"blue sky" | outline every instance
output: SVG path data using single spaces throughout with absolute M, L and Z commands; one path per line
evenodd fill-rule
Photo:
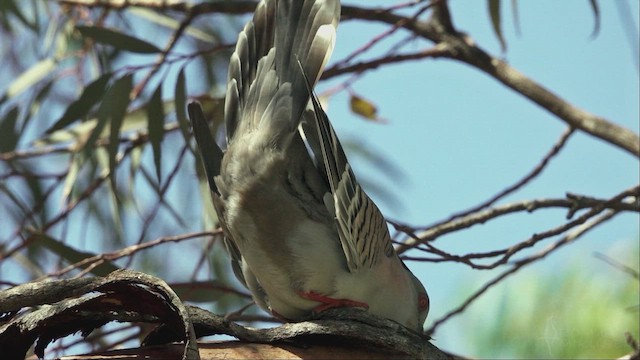
M 444 59 L 428 60 L 389 66 L 369 72 L 351 88 L 377 105 L 381 116 L 389 120 L 387 124 L 366 122 L 349 112 L 347 92 L 341 92 L 330 99 L 328 113 L 341 138 L 359 141 L 382 155 L 401 170 L 401 180 L 385 174 L 356 156 L 350 156 L 357 175 L 384 184 L 399 206 L 379 199 L 378 204 L 387 217 L 413 225 L 427 225 L 482 202 L 522 177 L 538 163 L 564 131 L 566 124 L 483 73 L 464 64 Z M 515 34 L 509 2 L 503 1 L 503 31 L 509 48 L 503 55 L 491 27 L 485 1 L 454 1 L 450 2 L 454 25 L 474 38 L 485 51 L 504 59 L 515 68 L 578 107 L 603 117 L 638 133 L 639 111 L 638 58 L 625 36 L 616 4 L 610 1 L 600 1 L 601 29 L 597 37 L 591 38 L 594 20 L 588 1 L 519 1 L 521 36 Z M 504 202 L 536 198 L 563 197 L 566 191 L 607 198 L 639 182 L 638 159 L 612 146 L 579 132 L 572 137 L 560 156 L 553 161 L 541 176 L 523 190 L 507 198 Z M 437 246 L 461 254 L 475 250 L 495 249 L 524 240 L 535 232 L 562 224 L 565 211 L 548 211 L 539 214 L 515 216 L 438 239 Z M 460 265 L 410 263 L 411 267 L 425 284 L 433 302 L 427 325 L 461 303 L 464 298 L 497 273 L 475 271 Z M 561 270 L 568 260 L 580 255 L 586 268 L 600 263 L 591 255 L 595 251 L 611 254 L 613 247 L 631 249 L 639 239 L 638 215 L 623 215 L 522 273 L 530 274 L 547 269 Z M 333 60 L 341 59 L 386 29 L 381 25 L 349 21 L 341 24 Z M 472 306 L 469 312 L 439 330 L 436 344 L 452 349 L 458 347 L 455 334 L 476 309 Z M 638 25 L 638 1 L 627 1 L 634 23 L 636 42 Z M 414 51 L 430 47 L 428 42 L 416 41 L 406 49 Z M 319 92 L 337 84 L 342 78 L 319 84 Z M 372 56 L 382 55 L 387 47 L 381 46 L 371 52 Z

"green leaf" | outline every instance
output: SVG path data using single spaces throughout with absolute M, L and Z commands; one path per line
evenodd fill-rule
M 57 63 L 54 58 L 47 58 L 35 64 L 25 71 L 12 82 L 7 89 L 5 94 L 2 100 L 16 96 L 51 74 Z
M 76 141 L 81 144 L 84 143 L 96 126 L 97 120 L 96 118 L 78 124 L 68 129 L 62 129 L 55 131 L 48 136 L 34 141 L 34 145 L 37 147 L 49 144 L 55 144 L 64 143 L 72 141 Z
M 599 7 L 597 1 L 598 0 L 589 0 L 590 6 L 594 16 L 594 28 L 591 35 L 592 38 L 595 38 L 598 34 L 600 30 L 600 14 Z
M 178 74 L 175 89 L 175 105 L 176 117 L 186 144 L 189 144 L 190 140 L 189 125 L 186 114 L 186 88 L 184 70 L 183 66 Z
M 27 218 L 27 214 L 30 214 L 31 210 L 30 204 L 26 203 L 19 194 L 14 190 L 9 188 L 7 182 L 3 181 L 4 182 L 0 182 L 0 193 L 4 193 L 9 199 L 12 202 L 10 203 L 6 200 L 4 200 L 3 206 L 6 206 L 7 214 L 11 214 L 11 215 L 15 221 L 23 221 Z M 3 245 L 1 242 L 0 246 Z
M 15 0 L 2 0 L 0 3 L 0 12 L 10 14 L 10 13 L 16 16 L 23 24 L 29 28 L 34 31 L 38 31 L 38 24 L 35 20 L 33 24 L 27 19 L 16 5 Z
M 162 99 L 162 83 L 160 83 L 151 98 L 147 105 L 148 127 L 148 135 L 152 147 L 157 178 L 159 183 L 161 181 L 161 145 L 164 135 L 164 118 L 165 116 Z
M 19 113 L 19 109 L 18 106 L 14 106 L 6 115 L 0 122 L 0 152 L 6 152 L 15 150 L 19 137 L 15 129 Z
M 29 188 L 29 193 L 33 204 L 44 204 L 46 200 L 46 195 L 43 189 L 43 182 L 36 177 L 29 177 L 31 176 L 25 178 L 26 183 Z M 39 219 L 41 224 L 45 224 L 48 218 L 49 220 L 48 214 L 49 210 L 46 206 L 42 206 L 35 214 L 34 212 L 33 221 L 30 222 L 36 222 L 36 215 Z
M 90 26 L 76 26 L 76 29 L 81 33 L 83 37 L 91 38 L 96 42 L 112 46 L 118 49 L 136 53 L 149 54 L 162 52 L 162 50 L 156 46 L 148 42 L 125 34 L 118 31 L 102 27 Z
M 62 192 L 62 198 L 67 202 L 71 200 L 71 196 L 73 188 L 78 177 L 79 173 L 84 161 L 83 157 L 78 154 L 72 154 L 70 161 L 69 168 L 66 175 Z
M 87 85 L 78 99 L 71 103 L 67 108 L 64 113 L 46 132 L 47 135 L 65 127 L 76 120 L 85 117 L 95 104 L 96 104 L 102 99 L 105 94 L 105 90 L 113 74 L 109 73 L 106 73 Z
M 501 25 L 501 5 L 500 0 L 488 0 L 489 12 L 490 17 L 492 24 L 494 32 L 500 43 L 502 52 L 505 52 L 507 48 L 506 42 L 503 35 Z
M 55 144 L 73 141 L 80 141 L 81 143 L 86 140 L 91 132 L 95 129 L 98 122 L 98 118 L 93 118 L 67 128 L 58 130 L 43 138 L 35 141 L 35 145 L 40 146 L 47 144 Z M 146 106 L 141 106 L 127 113 L 120 129 L 120 133 L 135 131 L 141 131 L 147 129 L 148 124 Z M 164 101 L 163 105 L 166 114 L 174 111 L 175 105 L 173 101 Z M 103 127 L 96 140 L 102 140 L 109 137 L 110 132 L 108 127 Z M 172 124 L 177 127 L 177 122 Z
M 110 190 L 108 193 L 108 197 L 111 201 L 111 206 L 108 206 L 111 215 L 103 219 L 111 223 L 109 225 L 111 233 L 114 238 L 114 242 L 121 243 L 124 237 L 122 219 L 123 218 L 122 213 L 124 206 L 123 202 L 121 200 L 120 192 L 116 185 L 115 179 L 116 177 L 115 168 L 109 172 L 111 182 L 109 182 Z M 102 147 L 97 150 L 102 150 Z
M 34 230 L 30 230 L 31 235 L 36 241 L 32 241 L 31 243 L 44 247 L 66 260 L 70 264 L 74 264 L 88 258 L 95 257 L 96 254 L 77 250 L 72 247 L 65 244 L 60 240 L 53 238 L 46 234 Z M 101 264 L 90 270 L 91 273 L 97 276 L 105 276 L 114 271 L 120 269 L 109 261 L 102 260 Z M 81 269 L 93 264 L 93 263 L 78 267 Z
M 42 103 L 46 100 L 49 93 L 55 84 L 55 81 L 51 80 L 42 87 L 38 92 L 34 98 L 29 105 L 29 114 L 26 118 L 22 127 L 23 131 L 29 120 L 31 120 L 34 116 L 40 109 Z
M 140 168 L 142 157 L 142 147 L 134 147 L 129 154 L 129 162 L 130 166 L 129 179 L 130 188 L 133 193 L 135 182 L 135 178 L 137 173 Z M 131 192 L 131 197 L 135 202 L 135 197 Z
M 133 87 L 133 74 L 128 74 L 117 80 L 109 90 L 105 97 L 102 104 L 110 107 L 106 111 L 102 106 L 98 117 L 100 120 L 100 115 L 108 117 L 110 121 L 110 132 L 108 149 L 109 155 L 109 166 L 110 178 L 115 190 L 115 169 L 117 165 L 116 155 L 118 151 L 120 130 L 126 114 L 127 108 L 130 102 L 130 94 Z

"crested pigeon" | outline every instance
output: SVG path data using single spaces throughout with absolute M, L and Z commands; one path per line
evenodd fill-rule
M 241 32 L 230 60 L 224 114 L 227 148 L 224 153 L 214 141 L 199 104 L 191 103 L 188 108 L 196 141 L 201 152 L 215 208 L 225 235 L 225 242 L 236 276 L 251 292 L 256 303 L 265 310 L 288 321 L 305 320 L 315 313 L 337 307 L 360 307 L 378 316 L 390 319 L 420 333 L 429 309 L 429 299 L 424 287 L 405 265 L 395 252 L 384 217 L 356 180 L 338 139 L 313 90 L 333 49 L 340 15 L 340 0 L 261 0 L 252 18 Z

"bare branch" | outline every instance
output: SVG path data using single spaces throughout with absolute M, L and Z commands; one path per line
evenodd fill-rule
M 390 55 L 384 56 L 373 60 L 361 62 L 346 66 L 339 67 L 335 66 L 326 70 L 321 77 L 322 79 L 326 79 L 348 73 L 360 73 L 364 71 L 374 69 L 384 65 L 428 58 L 435 58 L 447 56 L 448 52 L 446 48 L 439 47 L 435 47 L 408 54 Z
M 503 190 L 488 200 L 470 209 L 453 214 L 450 218 L 444 221 L 443 223 L 449 222 L 457 218 L 465 216 L 491 206 L 499 200 L 523 187 L 525 185 L 541 174 L 552 158 L 556 156 L 564 146 L 573 132 L 573 128 L 568 128 L 561 136 L 560 138 L 552 148 L 529 174 L 525 175 L 521 180 Z
M 198 14 L 192 11 L 188 11 L 186 17 L 180 22 L 179 26 L 171 36 L 168 43 L 165 48 L 157 59 L 151 70 L 148 73 L 143 79 L 132 91 L 131 98 L 135 100 L 138 96 L 146 86 L 151 79 L 159 70 L 163 64 L 165 64 L 167 57 L 185 31 Z
M 582 225 L 553 244 L 539 253 L 515 262 L 512 268 L 502 273 L 487 283 L 474 293 L 462 304 L 434 322 L 433 325 L 425 333 L 432 337 L 439 326 L 456 315 L 461 313 L 470 305 L 489 289 L 500 282 L 508 276 L 513 274 L 525 266 L 543 258 L 561 247 L 572 242 L 590 230 L 607 221 L 617 214 L 617 211 L 613 210 L 608 212 L 596 219 Z
M 58 0 L 59 4 L 70 6 L 76 6 L 97 7 L 111 9 L 124 9 L 128 7 L 141 7 L 158 10 L 171 10 L 181 12 L 187 12 L 192 11 L 199 14 L 212 13 L 239 14 L 249 13 L 254 11 L 258 1 L 246 0 L 222 1 L 209 2 L 197 4 L 193 4 L 189 2 L 180 0 Z
M 41 356 L 48 341 L 81 330 L 91 330 L 109 321 L 159 323 L 164 325 L 147 336 L 142 345 L 154 345 L 185 341 L 185 355 L 197 351 L 196 337 L 220 334 L 233 336 L 241 340 L 256 343 L 294 342 L 303 345 L 314 337 L 330 337 L 336 340 L 344 339 L 350 343 L 364 344 L 374 348 L 407 355 L 419 359 L 450 359 L 448 355 L 429 343 L 427 338 L 391 320 L 380 318 L 363 311 L 352 309 L 336 309 L 323 312 L 319 317 L 304 322 L 284 324 L 276 328 L 262 329 L 248 328 L 232 322 L 226 318 L 192 306 L 186 307 L 164 281 L 145 274 L 128 271 L 116 271 L 105 277 L 33 282 L 0 292 L 0 310 L 13 312 L 12 318 L 0 328 L 0 343 L 12 354 L 23 354 L 39 336 L 36 352 Z M 24 311 L 16 316 L 16 311 L 43 304 L 53 304 L 52 306 L 36 308 L 29 312 Z M 103 295 L 67 299 L 98 291 Z M 197 358 L 197 354 L 192 354 L 190 359 Z
M 616 197 L 609 200 L 601 200 L 585 197 L 573 197 L 569 194 L 567 199 L 546 199 L 528 200 L 505 205 L 475 212 L 448 222 L 437 223 L 434 227 L 430 227 L 418 234 L 413 238 L 408 240 L 398 248 L 398 252 L 401 253 L 418 244 L 434 240 L 442 235 L 481 224 L 504 215 L 523 211 L 532 212 L 539 209 L 550 208 L 567 208 L 575 212 L 575 209 L 585 209 L 590 208 L 592 212 L 595 209 L 614 209 L 618 211 L 629 211 L 640 212 L 640 205 L 638 202 L 638 198 L 640 190 L 637 186 L 622 193 L 624 196 L 621 198 Z M 624 202 L 623 199 L 632 196 L 636 197 L 633 202 Z M 574 221 L 578 222 L 585 219 L 590 214 L 586 214 Z M 405 226 L 400 230 L 416 231 L 407 226 Z
M 179 242 L 194 238 L 206 236 L 217 236 L 222 234 L 221 228 L 211 232 L 207 231 L 183 234 L 175 236 L 165 237 L 150 241 L 126 247 L 115 252 L 99 254 L 70 265 L 56 272 L 49 275 L 49 276 L 58 277 L 64 275 L 73 270 L 88 265 L 93 268 L 107 261 L 112 261 L 129 256 L 146 249 L 162 244 Z
M 434 42 L 438 50 L 437 54 L 466 63 L 488 74 L 508 87 L 514 90 L 553 114 L 572 127 L 583 131 L 612 144 L 640 158 L 640 138 L 637 134 L 602 117 L 591 114 L 569 103 L 498 58 L 491 56 L 478 46 L 470 37 L 457 31 L 453 24 L 446 1 L 435 1 L 432 17 L 427 21 L 395 14 L 389 9 L 374 9 L 342 5 L 342 17 L 387 23 L 395 27 L 400 26 L 427 40 Z M 174 2 L 147 0 L 60 0 L 60 4 L 119 9 L 131 6 L 143 6 L 148 8 L 165 9 L 189 13 L 195 16 L 207 13 L 216 13 L 239 14 L 253 11 L 257 3 L 253 1 L 224 1 L 191 5 L 185 2 Z M 414 54 L 408 58 L 399 57 L 386 61 L 379 59 L 370 64 L 351 67 L 352 71 L 360 71 L 377 67 L 384 64 L 426 57 Z M 325 78 L 343 73 L 336 70 L 332 73 L 326 74 Z
M 455 30 L 445 1 L 441 1 L 434 8 L 433 15 L 429 21 L 414 20 L 410 21 L 405 17 L 389 12 L 383 12 L 375 10 L 350 6 L 343 6 L 343 15 L 347 14 L 351 17 L 366 20 L 383 22 L 394 26 L 398 24 L 419 36 L 440 45 L 442 50 L 446 49 L 448 57 L 468 64 L 488 74 L 508 87 L 516 91 L 555 115 L 570 126 L 579 129 L 616 146 L 640 158 L 640 138 L 637 134 L 606 119 L 589 113 L 569 103 L 541 85 L 521 73 L 502 60 L 491 56 L 478 46 L 470 37 Z

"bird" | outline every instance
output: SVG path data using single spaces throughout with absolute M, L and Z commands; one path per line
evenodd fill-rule
M 429 310 L 429 298 L 423 284 L 406 266 L 395 252 L 384 216 L 358 182 L 336 134 L 313 89 L 320 77 L 334 47 L 341 9 L 340 0 L 262 0 L 258 4 L 251 20 L 243 27 L 230 60 L 224 110 L 224 122 L 226 130 L 226 151 L 222 150 L 214 140 L 201 107 L 196 101 L 188 104 L 188 112 L 205 171 L 233 270 L 239 281 L 249 289 L 256 305 L 285 321 L 302 321 L 330 309 L 344 307 L 359 308 L 377 316 L 392 320 L 420 333 Z

